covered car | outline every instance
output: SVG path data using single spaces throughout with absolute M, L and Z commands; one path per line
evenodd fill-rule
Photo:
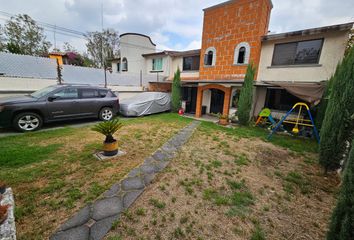
M 171 110 L 171 97 L 169 93 L 157 92 L 145 92 L 137 95 L 131 98 L 127 99 L 121 100 L 120 105 L 120 113 L 125 116 L 140 116 L 163 112 Z

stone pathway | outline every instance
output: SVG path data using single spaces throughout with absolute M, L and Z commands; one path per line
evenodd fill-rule
M 128 209 L 155 177 L 157 173 L 161 172 L 169 164 L 170 160 L 174 158 L 178 151 L 186 142 L 190 138 L 195 128 L 200 124 L 195 120 L 168 141 L 152 155 L 144 160 L 143 164 L 135 168 L 122 180 L 112 186 L 109 190 L 105 192 L 101 198 L 83 208 L 61 226 L 55 234 L 50 237 L 51 240 L 98 240 L 103 238 L 111 228 L 112 224 L 117 220 L 122 212 Z

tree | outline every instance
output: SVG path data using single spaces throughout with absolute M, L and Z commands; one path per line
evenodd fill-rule
M 352 48 L 348 54 L 338 66 L 332 80 L 332 90 L 321 129 L 320 156 L 319 163 L 325 168 L 326 172 L 329 170 L 335 170 L 340 168 L 343 157 L 347 150 L 347 141 L 350 141 L 352 134 L 353 121 L 350 119 L 354 112 L 354 99 L 353 95 L 354 89 L 354 48 Z
M 252 63 L 248 65 L 245 77 L 243 86 L 241 90 L 240 95 L 238 106 L 238 110 L 237 115 L 238 115 L 238 119 L 241 125 L 248 125 L 250 120 L 250 113 L 252 108 L 253 96 L 253 83 L 255 75 L 256 70 Z
M 331 222 L 330 224 L 329 231 L 327 234 L 327 240 L 343 240 L 354 239 L 354 184 L 354 141 L 352 141 L 351 149 L 347 163 L 344 173 L 343 180 L 337 204 L 332 214 Z
M 350 51 L 350 50 L 354 45 L 354 29 L 351 29 L 350 33 L 349 34 L 349 40 L 348 40 L 345 52 L 345 56 L 347 56 Z
M 180 74 L 180 70 L 179 67 L 174 75 L 174 77 L 172 85 L 172 97 L 171 95 L 172 101 L 172 111 L 174 112 L 178 112 L 178 111 L 181 107 L 181 83 Z
M 327 83 L 326 86 L 324 93 L 320 102 L 316 116 L 316 127 L 319 129 L 321 129 L 322 125 L 325 115 L 329 100 L 331 91 L 332 91 L 333 76 L 332 76 Z
M 5 39 L 3 33 L 4 30 L 2 26 L 0 24 L 0 51 L 5 51 L 6 49 Z
M 7 21 L 4 27 L 4 36 L 8 51 L 16 53 L 20 53 L 30 55 L 35 55 L 35 56 L 47 54 L 51 44 L 50 42 L 46 41 L 46 38 L 43 32 L 43 28 L 39 27 L 33 19 L 29 16 L 25 14 L 21 15 L 21 14 L 14 17 Z
M 118 49 L 119 43 L 119 33 L 112 29 L 107 29 L 102 32 L 89 32 L 86 36 L 87 42 L 86 44 L 87 50 L 93 61 L 96 67 L 102 67 L 107 65 L 107 59 L 113 58 L 116 53 Z

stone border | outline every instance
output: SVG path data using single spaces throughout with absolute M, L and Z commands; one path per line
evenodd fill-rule
M 9 209 L 8 210 L 8 216 L 4 223 L 0 226 L 0 239 L 3 240 L 16 240 L 16 230 L 14 212 L 15 205 L 14 200 L 13 193 L 11 188 L 7 188 L 5 193 L 3 194 L 3 198 L 0 203 L 2 204 L 0 205 L 10 205 Z
M 200 123 L 194 120 L 191 124 L 181 130 L 154 153 L 149 157 L 144 160 L 143 164 L 131 170 L 129 174 L 122 180 L 116 183 L 97 200 L 93 203 L 88 205 L 82 209 L 60 226 L 56 233 L 49 238 L 52 240 L 100 240 L 108 233 L 112 225 L 119 217 L 122 212 L 129 208 L 145 189 L 152 181 L 158 173 L 162 171 L 176 155 L 178 150 L 184 145 L 191 136 L 194 130 Z

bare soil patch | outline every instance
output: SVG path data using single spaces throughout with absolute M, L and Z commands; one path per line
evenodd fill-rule
M 254 239 L 287 239 L 291 240 L 308 239 L 324 239 L 331 211 L 335 201 L 334 195 L 338 189 L 333 179 L 323 176 L 323 170 L 316 164 L 317 154 L 305 152 L 298 153 L 262 140 L 258 138 L 242 138 L 221 130 L 207 129 L 202 126 L 195 132 L 193 136 L 171 163 L 164 173 L 160 174 L 157 178 L 115 225 L 112 231 L 107 235 L 106 239 L 237 239 L 249 239 L 256 236 L 260 237 Z

